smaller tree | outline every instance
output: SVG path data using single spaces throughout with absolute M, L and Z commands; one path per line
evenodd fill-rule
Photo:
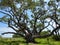
M 16 38 L 20 38 L 22 36 L 19 35 L 15 35 L 15 34 L 11 37 Z

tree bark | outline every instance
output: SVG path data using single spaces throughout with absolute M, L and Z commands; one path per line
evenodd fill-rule
M 38 43 L 34 40 L 36 39 L 31 36 L 33 35 L 28 35 L 25 37 L 26 43 Z

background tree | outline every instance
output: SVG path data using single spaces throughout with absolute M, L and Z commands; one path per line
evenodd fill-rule
M 7 33 L 19 35 L 23 37 L 24 37 L 25 40 L 26 38 L 26 42 L 35 42 L 35 40 L 33 39 L 38 38 L 45 38 L 50 36 L 54 34 L 54 32 L 56 32 L 60 27 L 60 6 L 59 8 L 60 4 L 60 1 L 58 0 L 49 0 L 49 2 L 47 2 L 44 0 L 0 0 L 0 13 L 6 14 L 4 16 L 0 18 L 0 22 L 5 23 L 9 26 L 8 27 L 12 28 L 15 32 L 6 32 L 1 34 L 9 34 Z M 48 34 L 44 34 L 43 36 L 41 33 L 44 32 L 42 31 L 46 29 L 49 33 Z M 51 29 L 47 28 L 50 26 Z M 31 14 L 27 14 L 29 13 L 29 10 Z M 56 24 L 55 25 L 55 26 L 52 25 Z
M 15 34 L 11 37 L 16 38 L 20 38 L 22 36 L 19 35 L 15 35 Z

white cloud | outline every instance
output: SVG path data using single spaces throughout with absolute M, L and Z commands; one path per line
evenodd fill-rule
M 0 35 L 4 32 L 14 32 L 14 30 L 8 27 L 0 27 Z M 4 34 L 6 35 L 2 35 L 2 37 L 12 37 L 12 34 Z
M 43 0 L 48 3 L 50 0 Z

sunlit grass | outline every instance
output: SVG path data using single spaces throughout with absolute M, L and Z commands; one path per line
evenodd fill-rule
M 26 45 L 25 40 L 22 38 L 0 38 L 0 45 Z M 60 45 L 60 41 L 55 41 L 51 38 L 47 38 L 41 39 L 38 38 L 36 39 L 35 40 L 40 43 L 37 44 L 29 43 L 29 45 Z

